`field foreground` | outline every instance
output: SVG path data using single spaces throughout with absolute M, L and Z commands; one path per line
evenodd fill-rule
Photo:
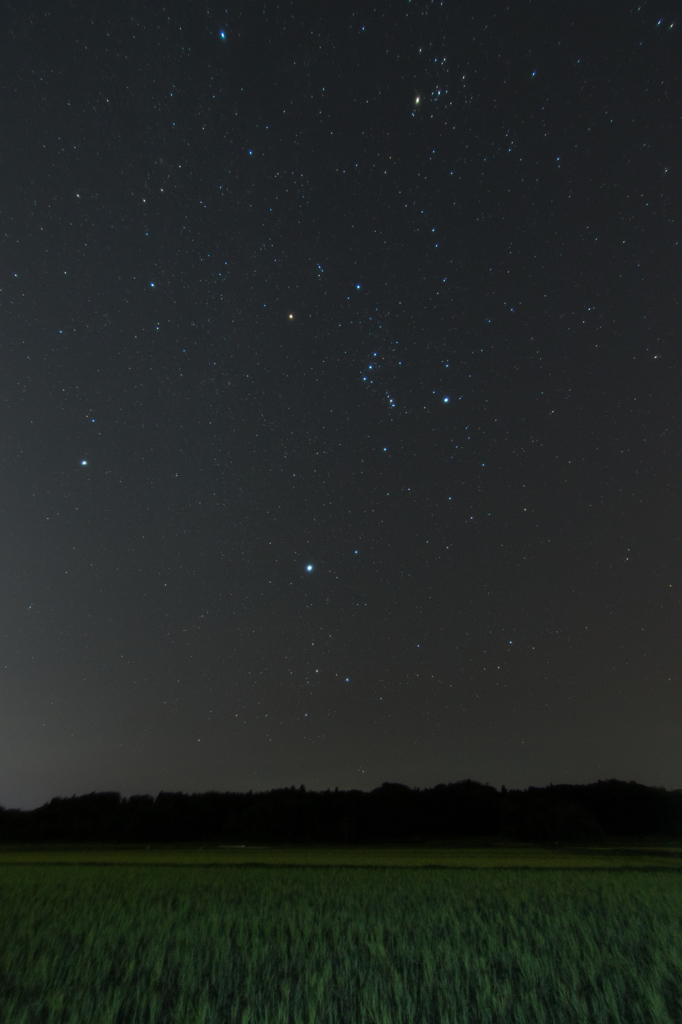
M 504 870 L 418 870 L 224 866 L 220 870 L 171 866 L 23 865 L 0 866 L 0 1020 L 5 1024 L 323 1024 L 669 1024 L 682 1022 L 682 874 L 678 871 Z

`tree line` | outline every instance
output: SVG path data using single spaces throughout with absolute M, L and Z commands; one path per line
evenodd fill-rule
M 67 798 L 57 797 L 37 809 L 26 811 L 0 808 L 0 843 L 55 842 L 215 842 L 227 844 L 278 843 L 308 843 L 357 844 L 450 841 L 471 838 L 555 843 L 596 841 L 612 838 L 682 838 L 682 790 L 671 791 L 613 779 L 586 785 L 559 785 L 521 790 L 498 789 L 469 779 L 424 790 L 390 782 L 372 791 L 307 791 L 304 786 L 253 793 L 212 792 L 197 794 L 161 792 L 156 796 L 122 796 L 111 791 Z

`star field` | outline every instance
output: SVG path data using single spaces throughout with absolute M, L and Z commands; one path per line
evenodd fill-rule
M 3 231 L 0 265 L 2 552 L 0 595 L 0 803 L 28 808 L 57 795 L 110 789 L 122 792 L 258 790 L 289 785 L 370 789 L 387 780 L 423 787 L 464 778 L 514 787 L 617 777 L 675 789 L 680 779 L 680 421 L 679 294 L 682 248 L 679 26 L 671 8 L 649 2 L 615 9 L 530 2 L 524 7 L 403 1 L 380 6 L 131 4 L 8 6 L 2 43 Z

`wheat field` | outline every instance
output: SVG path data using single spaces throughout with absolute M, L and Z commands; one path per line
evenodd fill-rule
M 464 870 L 361 868 L 198 867 L 3 865 L 0 869 L 0 1020 L 5 1024 L 539 1024 L 678 1024 L 682 1021 L 682 875 L 679 871 Z

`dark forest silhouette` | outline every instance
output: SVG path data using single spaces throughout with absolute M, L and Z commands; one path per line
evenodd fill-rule
M 55 799 L 32 811 L 0 809 L 0 842 L 132 842 L 307 843 L 357 844 L 450 841 L 469 838 L 559 843 L 596 841 L 611 838 L 682 838 L 682 790 L 672 791 L 614 779 L 587 785 L 557 785 L 514 792 L 467 780 L 420 790 L 389 782 L 372 791 L 306 791 L 304 786 L 258 793 L 159 793 L 158 797 L 142 796 L 121 797 L 119 793 L 100 793 Z

